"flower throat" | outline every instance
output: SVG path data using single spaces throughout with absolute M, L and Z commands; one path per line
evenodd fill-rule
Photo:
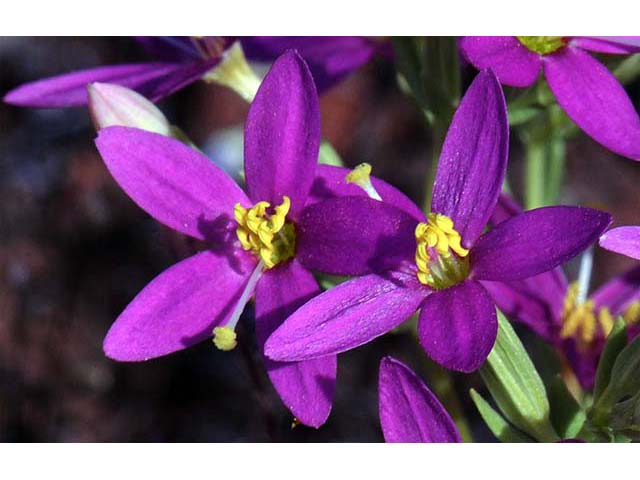
M 427 223 L 419 223 L 415 231 L 417 245 L 415 259 L 418 270 L 417 276 L 420 282 L 436 290 L 444 289 L 462 282 L 468 277 L 469 271 L 468 250 L 461 246 L 461 236 L 454 228 L 453 221 L 445 215 L 430 213 L 427 218 Z
M 270 203 L 262 200 L 249 209 L 242 207 L 239 203 L 235 205 L 234 215 L 238 225 L 236 232 L 238 238 L 244 250 L 253 252 L 264 264 L 265 268 L 269 269 L 293 257 L 295 250 L 295 229 L 293 223 L 285 221 L 290 208 L 290 198 L 283 195 L 283 203 L 273 208 L 273 213 L 269 214 Z
M 521 44 L 523 44 L 528 50 L 544 55 L 552 53 L 560 49 L 566 45 L 563 37 L 553 36 L 518 36 L 517 38 Z

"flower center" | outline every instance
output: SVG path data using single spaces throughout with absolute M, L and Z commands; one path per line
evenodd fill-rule
M 566 45 L 563 37 L 555 36 L 518 36 L 517 38 L 525 47 L 531 51 L 544 55 L 555 52 Z
M 251 251 L 261 259 L 267 270 L 293 257 L 295 250 L 295 228 L 291 222 L 286 222 L 286 217 L 290 208 L 290 198 L 283 195 L 283 202 L 274 208 L 270 214 L 270 203 L 265 201 L 259 202 L 251 208 L 247 209 L 236 203 L 234 210 L 234 215 L 238 225 L 236 233 L 244 250 Z
M 461 236 L 454 228 L 453 221 L 445 215 L 430 213 L 427 218 L 427 223 L 419 223 L 415 231 L 417 245 L 415 259 L 418 270 L 417 276 L 420 282 L 437 290 L 445 289 L 462 282 L 468 277 L 469 271 L 468 250 L 461 246 Z
M 589 349 L 599 332 L 605 339 L 613 328 L 614 318 L 607 307 L 603 307 L 596 311 L 593 300 L 588 300 L 583 303 L 578 302 L 579 290 L 579 284 L 575 282 L 570 285 L 564 302 L 562 316 L 562 328 L 560 332 L 560 338 L 575 338 L 582 350 Z M 640 321 L 640 301 L 634 301 L 627 308 L 622 317 L 627 325 L 632 325 Z

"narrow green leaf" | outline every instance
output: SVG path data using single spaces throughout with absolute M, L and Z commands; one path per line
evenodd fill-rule
M 551 422 L 561 438 L 575 438 L 581 430 L 586 418 L 586 413 L 581 407 L 567 388 L 566 385 L 558 374 L 549 384 L 549 398 L 551 410 L 550 415 Z
M 501 411 L 508 420 L 521 430 L 541 441 L 555 441 L 559 439 L 549 420 L 550 409 L 544 385 L 540 377 L 523 346 L 513 329 L 502 313 L 498 311 L 499 328 L 496 343 L 486 362 L 480 369 L 480 373 L 492 396 Z
M 504 443 L 523 443 L 534 442 L 532 439 L 512 426 L 497 412 L 490 405 L 480 394 L 471 388 L 470 393 L 472 399 L 485 423 L 498 440 Z
M 619 317 L 616 320 L 603 349 L 600 360 L 598 364 L 595 382 L 594 395 L 594 403 L 598 401 L 605 389 L 609 383 L 614 363 L 617 357 L 627 344 L 627 331 L 625 323 L 623 319 Z

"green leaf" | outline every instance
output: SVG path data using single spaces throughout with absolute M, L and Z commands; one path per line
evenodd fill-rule
M 640 370 L 640 336 L 638 336 L 621 351 L 615 360 L 610 376 L 610 381 L 594 405 L 589 413 L 589 417 L 592 423 L 597 426 L 607 426 L 612 419 L 611 416 L 613 410 L 617 403 L 623 401 L 628 401 L 627 397 L 639 398 L 640 389 L 640 376 L 638 373 Z M 618 411 L 618 415 L 629 415 L 629 411 L 636 404 L 628 404 Z M 640 415 L 636 419 L 640 424 Z
M 586 413 L 568 390 L 564 382 L 558 374 L 549 384 L 549 400 L 551 409 L 550 416 L 552 424 L 561 438 L 575 438 L 582 428 L 586 419 Z
M 525 434 L 519 431 L 508 423 L 499 413 L 495 411 L 483 397 L 472 388 L 470 392 L 471 397 L 484 421 L 493 434 L 503 443 L 526 443 L 534 441 Z
M 627 331 L 625 321 L 619 316 L 615 321 L 611 331 L 608 336 L 599 361 L 595 380 L 594 397 L 594 403 L 598 401 L 605 389 L 609 383 L 614 363 L 617 357 L 627 344 Z
M 532 106 L 531 107 L 513 108 L 510 107 L 508 113 L 509 124 L 513 127 L 514 126 L 518 126 L 526 123 L 538 115 L 541 111 L 540 109 Z
M 318 163 L 323 164 L 341 167 L 345 166 L 340 156 L 329 142 L 323 140 L 320 146 L 318 159 Z
M 495 345 L 486 362 L 480 369 L 480 373 L 491 394 L 500 410 L 508 420 L 521 430 L 541 441 L 555 441 L 559 439 L 549 420 L 550 409 L 544 385 L 540 377 L 523 346 L 513 329 L 502 313 L 498 311 L 499 328 Z

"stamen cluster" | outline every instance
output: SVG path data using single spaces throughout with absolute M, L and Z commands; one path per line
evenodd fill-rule
M 290 208 L 290 198 L 283 195 L 283 202 L 274 208 L 273 214 L 269 214 L 270 203 L 265 201 L 259 202 L 250 209 L 243 208 L 239 203 L 235 205 L 234 215 L 238 225 L 236 232 L 238 238 L 244 250 L 251 251 L 259 257 L 264 264 L 265 268 L 269 269 L 293 256 L 295 249 L 295 230 L 293 224 L 285 220 Z
M 459 283 L 467 277 L 469 269 L 467 258 L 469 251 L 461 246 L 461 237 L 454 227 L 453 221 L 445 215 L 430 213 L 427 218 L 427 223 L 419 223 L 415 231 L 415 236 L 417 244 L 415 259 L 418 270 L 417 276 L 421 283 L 428 285 L 435 289 L 443 289 Z

